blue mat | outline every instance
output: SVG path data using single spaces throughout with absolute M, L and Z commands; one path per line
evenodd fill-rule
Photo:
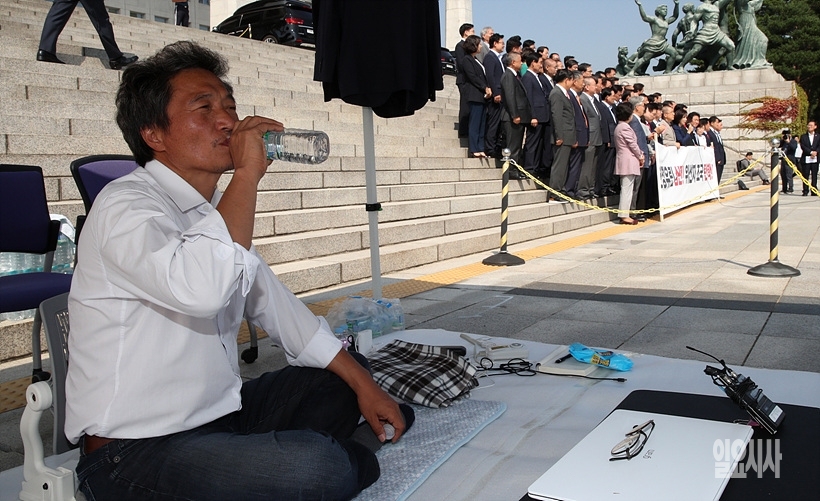
M 445 461 L 459 448 L 470 440 L 487 425 L 499 417 L 507 409 L 504 402 L 468 400 L 453 404 L 449 407 L 436 409 L 412 405 L 417 417 L 413 426 L 396 444 L 386 444 L 377 453 L 381 471 L 379 480 L 356 497 L 356 501 L 378 501 L 405 500 Z

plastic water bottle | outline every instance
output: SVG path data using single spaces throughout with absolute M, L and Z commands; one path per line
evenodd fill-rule
M 265 146 L 268 159 L 310 164 L 316 164 L 324 162 L 329 157 L 330 143 L 329 138 L 325 132 L 297 129 L 286 129 L 281 132 L 267 132 L 264 137 Z

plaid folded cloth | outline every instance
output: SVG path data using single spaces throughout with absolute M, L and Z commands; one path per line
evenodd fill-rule
M 410 343 L 396 340 L 372 354 L 369 358 L 374 379 L 387 393 L 406 401 L 433 408 L 447 407 L 457 399 L 468 396 L 471 389 L 479 385 L 475 377 L 476 369 L 462 357 L 454 357 L 441 347 Z

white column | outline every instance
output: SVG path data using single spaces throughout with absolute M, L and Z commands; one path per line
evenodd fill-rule
M 445 0 L 445 39 L 446 48 L 452 51 L 457 43 L 461 40 L 458 30 L 461 25 L 465 23 L 472 23 L 472 0 Z M 479 27 L 476 31 L 481 30 Z

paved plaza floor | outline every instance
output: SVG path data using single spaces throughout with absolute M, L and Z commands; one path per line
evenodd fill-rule
M 779 261 L 800 271 L 800 276 L 789 278 L 762 278 L 749 275 L 747 270 L 770 260 L 769 195 L 767 190 L 734 193 L 721 200 L 700 204 L 667 217 L 663 222 L 652 221 L 632 227 L 607 223 L 509 248 L 527 261 L 521 266 L 491 268 L 480 263 L 490 254 L 471 256 L 384 276 L 385 297 L 400 296 L 407 328 L 432 328 L 561 344 L 577 343 L 667 357 L 710 360 L 685 348 L 687 344 L 711 353 L 737 369 L 742 366 L 820 372 L 820 248 L 820 199 L 786 194 L 780 198 Z M 18 410 L 0 414 L 0 471 L 23 463 Z M 268 339 L 261 339 L 259 360 L 251 365 L 242 364 L 243 376 L 250 377 L 283 365 L 284 356 Z M 320 314 L 323 305 L 370 288 L 370 281 L 304 296 L 303 300 Z M 27 363 L 0 365 L 0 382 L 25 376 Z M 41 424 L 44 436 L 50 435 L 48 418 Z

